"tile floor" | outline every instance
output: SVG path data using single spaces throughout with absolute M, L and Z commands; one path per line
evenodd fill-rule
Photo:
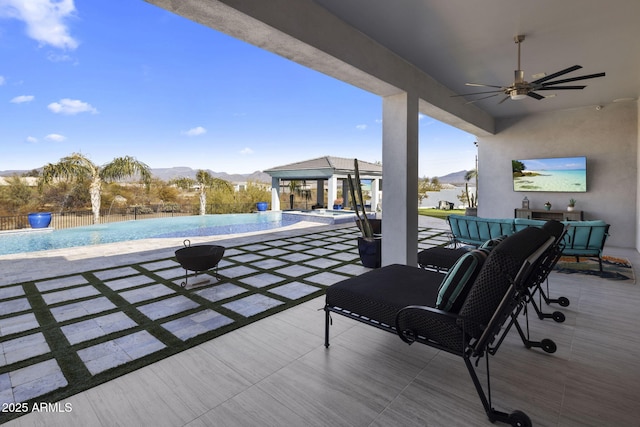
M 280 238 L 259 237 L 260 242 L 252 241 L 228 246 L 218 271 L 221 279 L 217 280 L 210 274 L 199 274 L 198 279 L 211 279 L 209 285 L 188 289 L 181 287 L 185 272 L 167 251 L 141 259 L 137 257 L 122 257 L 133 262 L 119 265 L 113 260 L 108 268 L 95 268 L 101 263 L 93 261 L 86 264 L 87 269 L 53 277 L 39 277 L 23 282 L 7 281 L 6 277 L 19 277 L 21 273 L 8 274 L 0 284 L 0 404 L 28 401 L 69 386 L 71 381 L 89 379 L 112 368 L 130 363 L 184 342 L 230 326 L 240 318 L 250 318 L 292 300 L 301 300 L 321 291 L 327 286 L 367 270 L 360 265 L 355 244 L 356 228 L 324 227 L 322 231 Z M 444 229 L 422 228 L 419 233 L 420 249 L 446 243 L 447 239 Z M 69 348 L 74 349 L 71 356 L 58 357 L 58 353 Z M 195 282 L 196 278 L 190 275 L 189 283 Z

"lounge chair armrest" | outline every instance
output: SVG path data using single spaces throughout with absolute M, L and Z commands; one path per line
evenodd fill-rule
M 445 344 L 453 337 L 459 338 L 461 335 L 464 342 L 466 336 L 464 325 L 469 322 L 477 323 L 470 319 L 466 319 L 456 313 L 449 312 L 426 306 L 407 306 L 399 310 L 396 315 L 395 324 L 397 333 L 404 342 L 411 344 L 416 341 L 417 336 L 423 336 L 427 339 L 441 344 Z

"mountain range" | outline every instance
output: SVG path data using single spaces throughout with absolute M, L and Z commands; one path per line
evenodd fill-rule
M 271 176 L 259 170 L 249 174 L 230 174 L 223 172 L 217 172 L 210 170 L 206 170 L 212 177 L 222 179 L 233 183 L 246 182 L 259 182 L 271 184 Z M 151 172 L 153 176 L 164 181 L 168 181 L 174 179 L 184 177 L 194 179 L 196 174 L 197 170 L 189 167 L 173 167 L 169 168 L 152 168 Z M 440 183 L 459 184 L 465 182 L 464 177 L 467 171 L 463 171 L 455 172 L 439 177 Z M 6 170 L 0 172 L 0 176 L 8 177 L 14 175 L 21 175 L 28 172 L 27 170 Z

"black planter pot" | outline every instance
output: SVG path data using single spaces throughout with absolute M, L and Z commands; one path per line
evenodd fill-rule
M 381 238 L 375 238 L 372 240 L 366 239 L 362 237 L 358 237 L 358 249 L 362 265 L 368 268 L 380 268 L 381 264 Z

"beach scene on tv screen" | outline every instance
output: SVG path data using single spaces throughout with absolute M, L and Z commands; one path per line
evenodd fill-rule
M 586 157 L 572 157 L 570 158 L 553 158 L 539 159 L 517 160 L 512 160 L 514 191 L 537 191 L 560 192 L 586 192 Z

